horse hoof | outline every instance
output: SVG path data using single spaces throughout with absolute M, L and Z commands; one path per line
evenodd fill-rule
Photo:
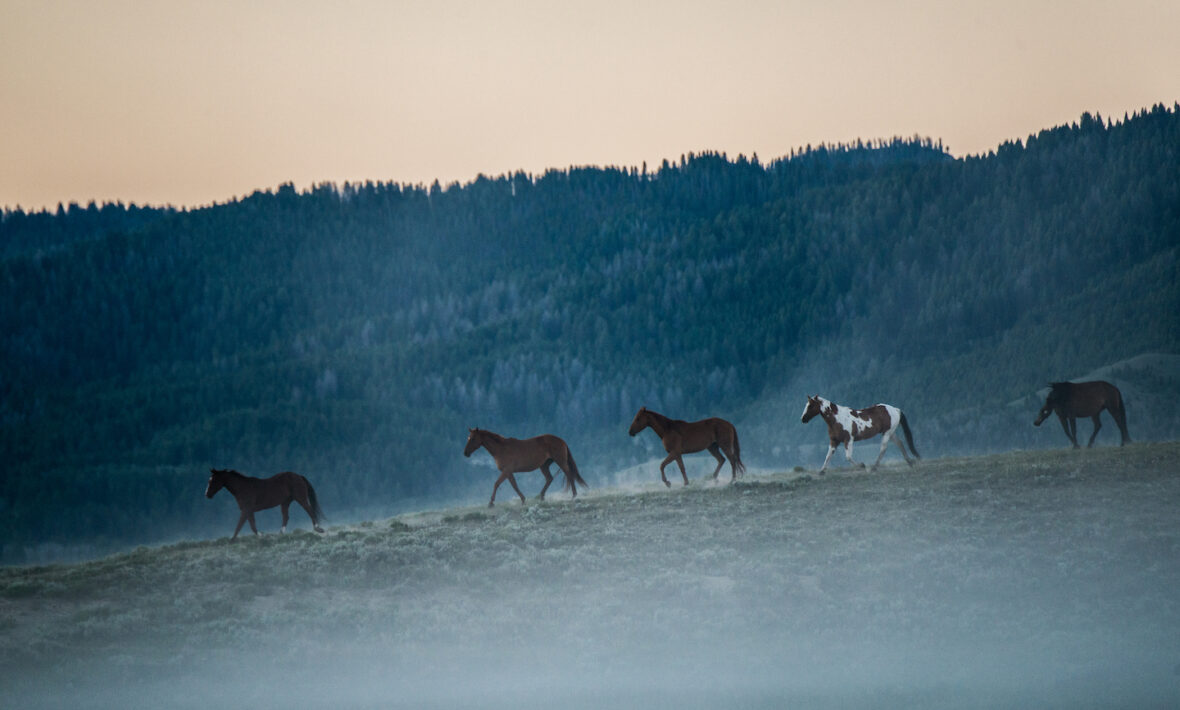
M 318 526 L 317 526 L 313 529 L 318 533 L 323 533 L 325 532 L 323 528 Z
M 670 488 L 671 485 L 669 481 L 664 481 L 665 484 L 667 488 Z

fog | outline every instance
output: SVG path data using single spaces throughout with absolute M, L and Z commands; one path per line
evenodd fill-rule
M 1017 454 L 1000 459 L 932 461 L 911 469 L 893 463 L 874 473 L 841 469 L 822 477 L 806 474 L 750 475 L 732 486 L 695 479 L 688 489 L 639 482 L 524 506 L 511 497 L 496 506 L 414 514 L 374 525 L 331 528 L 325 537 L 303 533 L 140 553 L 115 560 L 79 594 L 19 607 L 3 599 L 9 646 L 23 643 L 32 653 L 28 671 L 5 673 L 12 707 L 596 707 L 1153 707 L 1180 702 L 1180 528 L 1175 515 L 1180 489 L 1171 462 L 1176 445 L 1134 446 L 1146 465 L 1119 467 L 1116 451 Z M 40 627 L 22 625 L 32 610 L 46 615 Z M 525 493 L 534 493 L 540 482 L 522 478 Z

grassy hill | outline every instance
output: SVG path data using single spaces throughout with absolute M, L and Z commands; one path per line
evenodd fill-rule
M 1180 701 L 1180 443 L 929 459 L 913 469 L 894 463 L 875 473 L 845 469 L 822 476 L 803 470 L 748 476 L 731 486 L 695 479 L 690 487 L 664 490 L 652 469 L 645 481 L 569 499 L 425 511 L 313 533 L 274 534 L 278 520 L 260 520 L 268 534 L 231 544 L 226 538 L 140 549 L 82 564 L 0 569 L 0 687 L 12 707 L 534 707 L 1166 707 Z
M 886 401 L 907 411 L 921 451 L 940 456 L 1058 445 L 1046 430 L 1028 426 L 1039 387 L 1147 355 L 1176 356 L 1180 342 L 1180 107 L 1159 105 L 1114 122 L 1092 115 L 1003 144 L 985 155 L 954 159 L 928 138 L 817 146 L 769 161 L 704 152 L 647 168 L 581 167 L 487 177 L 450 185 L 324 184 L 300 191 L 290 184 L 199 209 L 72 208 L 51 214 L 0 213 L 0 562 L 33 562 L 72 549 L 99 551 L 212 533 L 221 513 L 198 496 L 210 468 L 230 468 L 261 476 L 292 469 L 312 479 L 328 512 L 353 518 L 399 513 L 421 501 L 471 500 L 486 495 L 461 450 L 468 426 L 523 437 L 549 432 L 566 438 L 590 482 L 651 458 L 651 439 L 629 439 L 624 428 L 641 405 L 687 420 L 721 415 L 737 424 L 748 464 L 781 469 L 811 461 L 815 433 L 796 424 L 805 393 L 856 406 Z M 1173 403 L 1180 386 L 1173 376 L 1128 369 L 1130 431 L 1136 439 L 1172 438 L 1180 423 Z

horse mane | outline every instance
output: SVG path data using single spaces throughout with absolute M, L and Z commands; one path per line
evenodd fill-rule
M 241 479 L 248 478 L 247 476 L 235 470 L 231 469 L 221 469 L 214 472 L 234 477 Z
M 656 423 L 660 427 L 666 432 L 670 430 L 677 430 L 677 423 L 684 424 L 684 420 L 675 420 L 667 416 L 650 409 L 645 409 L 646 412 Z M 658 435 L 663 436 L 663 434 Z M 654 426 L 653 431 L 655 430 Z
M 1067 382 L 1053 382 L 1049 383 L 1050 387 L 1053 392 L 1065 392 L 1071 389 L 1074 383 L 1066 381 Z
M 653 418 L 663 426 L 666 426 L 670 424 L 674 421 L 669 417 L 648 408 L 646 412 Z
M 492 431 L 476 428 L 476 430 L 491 440 L 496 443 L 504 443 L 507 438 Z

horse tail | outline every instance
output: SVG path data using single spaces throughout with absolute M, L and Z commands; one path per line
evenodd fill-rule
M 304 476 L 303 479 L 307 487 L 308 500 L 313 516 L 313 524 L 317 525 L 321 522 L 327 520 L 320 506 L 313 486 Z
M 914 446 L 911 431 L 905 415 L 903 411 L 900 415 L 900 423 L 908 446 L 914 457 L 920 459 L 921 457 Z
M 572 454 L 567 447 L 567 457 L 568 469 L 565 473 L 565 491 L 574 491 L 576 495 L 575 483 L 582 485 L 585 489 L 589 487 L 581 476 L 576 463 Z
M 1112 386 L 1115 394 L 1114 401 L 1114 406 L 1110 407 L 1111 413 L 1119 429 L 1122 436 L 1122 443 L 1125 444 L 1131 441 L 1127 428 L 1125 404 L 1120 390 Z
M 737 432 L 736 427 L 733 427 L 733 438 L 734 448 L 733 453 L 734 455 L 731 464 L 735 466 L 735 470 L 741 475 L 745 473 L 746 468 L 740 459 L 740 444 Z

